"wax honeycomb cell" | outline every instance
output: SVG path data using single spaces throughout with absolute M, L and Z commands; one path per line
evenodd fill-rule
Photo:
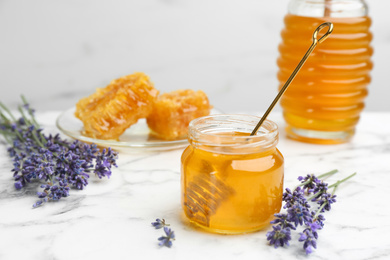
M 82 99 L 76 105 L 76 109 L 75 116 L 81 120 L 84 124 L 85 134 L 91 137 L 101 139 L 118 139 L 121 134 L 129 127 L 137 122 L 141 118 L 146 118 L 152 112 L 153 106 L 159 92 L 154 87 L 148 76 L 140 72 L 122 77 L 112 81 L 107 87 L 98 89 L 94 94 Z
M 185 137 L 187 134 L 189 124 L 191 120 L 203 116 L 209 115 L 212 107 L 210 105 L 207 96 L 203 91 L 183 90 L 177 90 L 172 92 L 163 94 L 158 97 L 154 105 L 152 113 L 147 118 L 147 123 L 153 134 L 162 139 L 168 140 L 172 140 Z

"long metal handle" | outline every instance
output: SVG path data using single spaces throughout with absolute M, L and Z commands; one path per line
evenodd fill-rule
M 333 24 L 330 22 L 327 22 L 323 23 L 317 27 L 313 34 L 313 41 L 311 45 L 308 50 L 303 57 L 286 82 L 279 92 L 258 123 L 254 129 L 251 134 L 251 136 L 255 135 L 260 127 L 272 110 L 280 98 L 284 93 L 291 83 L 301 68 L 308 58 L 309 56 L 317 45 L 317 44 L 321 43 L 332 33 L 333 29 Z M 327 32 L 319 39 L 317 39 L 318 33 L 325 27 L 329 27 Z

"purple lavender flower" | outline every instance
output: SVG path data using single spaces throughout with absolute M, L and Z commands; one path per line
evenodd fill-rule
M 317 201 L 317 203 L 320 205 L 321 211 L 322 212 L 326 211 L 324 210 L 330 211 L 331 207 L 331 203 L 332 204 L 336 202 L 336 195 L 333 195 L 329 193 L 323 193 Z
M 17 153 L 14 147 L 10 147 L 6 150 L 8 151 L 9 155 L 11 158 L 14 157 Z
M 30 105 L 29 105 L 23 95 L 22 98 L 24 105 L 23 103 L 23 108 L 26 109 L 29 114 L 33 115 L 35 112 L 36 111 L 32 108 L 30 108 Z
M 42 154 L 40 158 L 37 158 L 37 163 L 34 169 L 33 168 L 33 172 L 36 177 L 37 178 L 46 181 L 54 174 L 54 165 L 50 157 L 49 158 Z
M 20 189 L 25 186 L 24 185 L 21 181 L 16 181 L 14 184 L 15 188 L 19 190 Z
M 18 120 L 18 124 L 21 125 L 25 125 L 26 123 L 24 118 L 19 118 Z
M 311 214 L 308 208 L 304 205 L 298 204 L 300 203 L 296 203 L 287 209 L 288 215 L 287 213 L 287 218 L 289 221 L 294 223 L 296 228 L 298 225 L 302 225 L 305 223 L 312 221 L 311 216 Z
M 169 226 L 170 225 L 165 223 L 165 219 L 161 219 L 157 218 L 156 221 L 151 223 L 153 227 L 154 225 L 155 229 L 159 229 L 165 227 L 165 226 Z
M 108 150 L 104 149 L 103 148 L 103 152 L 98 154 L 96 158 L 96 164 L 94 172 L 100 178 L 104 177 L 105 175 L 108 179 L 111 175 L 111 167 L 112 165 L 116 167 L 117 167 L 116 162 L 116 160 L 117 154 L 110 149 L 112 148 L 108 148 Z
M 47 151 L 50 151 L 52 153 L 58 153 L 62 151 L 63 151 L 62 147 L 58 144 L 54 142 L 52 141 L 54 140 L 47 139 L 47 141 L 45 145 L 45 148 L 47 149 L 43 149 L 42 148 L 41 153 L 47 153 Z
M 313 174 L 309 174 L 305 177 L 301 176 L 298 177 L 298 180 L 302 183 L 300 184 L 304 184 L 302 187 L 302 189 L 307 190 L 308 193 L 316 187 L 321 181 Z
M 291 228 L 289 229 L 295 230 L 296 228 L 291 222 L 289 219 L 289 216 L 286 214 L 284 214 L 278 213 L 274 215 L 275 217 L 275 219 L 269 223 L 274 224 L 276 224 L 280 225 L 282 229 L 287 228 Z
M 303 248 L 305 249 L 307 255 L 313 252 L 313 248 L 317 248 L 316 240 L 318 239 L 318 235 L 316 231 L 321 228 L 318 224 L 319 223 L 313 222 L 315 223 L 309 223 L 307 228 L 303 230 L 303 231 L 300 235 L 299 241 L 302 242 L 304 242 Z
M 26 185 L 26 184 L 31 182 L 31 176 L 28 172 L 24 171 L 20 174 L 14 174 L 15 185 L 14 183 L 14 185 L 16 189 L 20 189 Z
M 108 148 L 100 152 L 95 144 L 90 145 L 77 141 L 71 143 L 61 138 L 58 134 L 54 136 L 45 136 L 35 119 L 33 115 L 34 111 L 22 96 L 24 105 L 19 107 L 21 118 L 16 119 L 4 105 L 0 103 L 0 132 L 9 144 L 8 152 L 13 161 L 13 168 L 12 170 L 16 189 L 21 189 L 34 179 L 40 180 L 46 182 L 43 191 L 37 193 L 40 200 L 33 207 L 41 206 L 44 202 L 58 200 L 69 195 L 70 186 L 81 189 L 88 185 L 88 180 L 91 172 L 95 172 L 99 178 L 111 176 L 111 167 L 116 166 L 117 153 Z
M 293 192 L 288 188 L 286 188 L 284 193 L 283 194 L 283 201 L 285 201 L 286 202 L 283 208 L 289 208 L 293 206 L 293 205 L 297 203 L 305 207 L 310 207 L 305 197 L 304 196 L 304 191 L 301 187 L 297 187 Z
M 291 190 L 287 188 L 286 187 L 285 192 L 283 195 L 283 199 L 286 203 L 285 202 L 284 208 L 287 209 L 287 221 L 291 222 L 295 224 L 295 227 L 299 225 L 302 225 L 304 222 L 311 221 L 310 210 L 309 211 L 310 206 L 308 202 L 304 196 L 304 191 L 301 187 L 297 187 L 293 192 Z
M 312 189 L 308 191 L 314 194 L 314 197 L 312 199 L 313 202 L 317 200 L 320 195 L 327 192 L 328 186 L 328 184 L 322 181 L 316 185 L 317 186 Z
M 41 188 L 43 188 L 43 192 L 37 192 L 38 197 L 42 199 L 42 200 L 36 202 L 33 206 L 35 208 L 41 205 L 45 202 L 47 202 L 51 200 L 53 201 L 57 201 L 61 199 L 62 197 L 66 197 L 69 196 L 69 191 L 70 189 L 68 184 L 66 181 L 59 178 L 56 178 L 59 184 L 55 184 L 54 182 L 46 184 L 41 185 Z
M 275 225 L 277 226 L 272 226 L 273 230 L 274 231 L 267 232 L 266 237 L 267 235 L 267 240 L 269 241 L 270 245 L 274 245 L 274 248 L 282 247 L 285 245 L 289 246 L 289 242 L 291 239 L 291 233 L 290 228 L 286 227 L 287 228 L 282 228 L 281 225 Z
M 12 123 L 11 125 L 11 129 L 13 132 L 17 131 L 17 124 L 16 123 Z
M 88 183 L 89 175 L 85 173 L 80 173 L 78 174 L 73 174 L 73 175 L 68 177 L 68 179 L 69 183 L 70 183 L 78 189 L 81 190 L 83 190 L 86 185 L 87 187 Z
M 318 224 L 318 226 L 319 226 L 321 227 L 317 229 L 322 229 L 324 225 L 325 218 L 322 214 L 318 214 L 314 211 L 312 211 L 311 214 L 312 221 Z
M 305 177 L 300 176 L 298 179 L 302 184 L 292 191 L 290 189 L 286 188 L 283 194 L 283 200 L 285 204 L 283 208 L 287 210 L 287 214 L 283 213 L 274 214 L 275 218 L 271 223 L 273 230 L 266 234 L 268 242 L 276 248 L 280 246 L 288 245 L 291 238 L 291 230 L 295 230 L 300 225 L 305 227 L 300 234 L 299 241 L 304 242 L 303 245 L 306 255 L 312 253 L 317 246 L 318 235 L 317 231 L 323 228 L 325 219 L 321 213 L 331 209 L 331 204 L 336 202 L 336 196 L 333 194 L 338 185 L 353 177 L 356 173 L 355 173 L 329 186 L 318 178 L 312 174 Z M 328 176 L 337 172 L 336 169 L 318 176 L 321 178 Z M 316 210 L 311 211 L 309 203 L 313 204 L 315 202 L 320 205 Z M 304 190 L 307 190 L 306 195 L 312 194 L 310 198 L 306 199 Z M 333 188 L 333 193 L 328 193 L 328 188 Z
M 162 236 L 159 238 L 157 239 L 160 241 L 159 244 L 161 246 L 165 246 L 170 248 L 172 245 L 172 240 L 175 240 L 175 236 L 174 231 L 173 231 L 169 228 L 168 227 L 164 227 L 164 231 L 166 235 L 167 236 Z

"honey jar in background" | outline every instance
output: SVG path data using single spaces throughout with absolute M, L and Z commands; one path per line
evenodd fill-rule
M 373 36 L 370 31 L 371 19 L 367 16 L 368 12 L 366 3 L 362 0 L 291 0 L 288 7 L 288 13 L 284 18 L 285 27 L 281 33 L 282 41 L 279 47 L 279 56 L 277 63 L 279 68 L 278 77 L 280 89 L 296 66 L 307 49 L 308 44 L 312 41 L 312 33 L 318 25 L 324 22 L 331 22 L 335 25 L 333 32 L 326 41 L 320 44 L 313 52 L 281 100 L 283 115 L 287 125 L 286 130 L 288 137 L 301 141 L 322 144 L 330 144 L 347 142 L 354 134 L 356 125 L 364 106 L 364 100 L 368 93 L 367 87 L 370 82 L 370 72 L 373 66 L 371 59 L 373 49 L 370 45 Z
M 196 119 L 190 122 L 188 137 L 190 145 L 183 152 L 181 160 L 181 202 L 186 217 L 193 223 L 211 232 L 229 234 L 249 232 L 261 229 L 268 225 L 275 213 L 279 212 L 282 204 L 284 169 L 284 158 L 276 147 L 279 135 L 277 126 L 274 122 L 266 120 L 255 136 L 249 136 L 260 118 L 248 115 L 213 115 Z

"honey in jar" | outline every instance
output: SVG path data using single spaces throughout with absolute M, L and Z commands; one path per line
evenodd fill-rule
M 341 1 L 337 0 L 292 0 L 289 5 L 289 12 L 284 18 L 285 27 L 281 33 L 282 41 L 279 47 L 280 55 L 277 62 L 279 68 L 278 77 L 280 83 L 279 89 L 283 86 L 312 41 L 312 33 L 322 22 L 332 22 L 334 26 L 333 32 L 326 41 L 317 46 L 284 95 L 281 100 L 283 115 L 287 124 L 286 133 L 291 138 L 311 143 L 330 144 L 346 142 L 354 135 L 355 129 L 364 106 L 364 100 L 368 93 L 367 88 L 370 81 L 370 72 L 373 66 L 371 59 L 373 50 L 370 44 L 373 36 L 369 30 L 372 21 L 367 15 L 367 7 L 364 1 L 360 0 Z
M 182 154 L 181 163 L 181 201 L 184 212 L 189 221 L 211 232 L 229 234 L 249 232 L 259 230 L 268 225 L 275 213 L 279 212 L 282 204 L 284 169 L 284 160 L 282 155 L 276 147 L 278 140 L 278 129 L 276 124 L 271 121 L 265 121 L 255 136 L 249 136 L 259 120 L 258 117 L 246 115 L 213 115 L 196 119 L 190 122 L 188 137 L 190 144 Z

